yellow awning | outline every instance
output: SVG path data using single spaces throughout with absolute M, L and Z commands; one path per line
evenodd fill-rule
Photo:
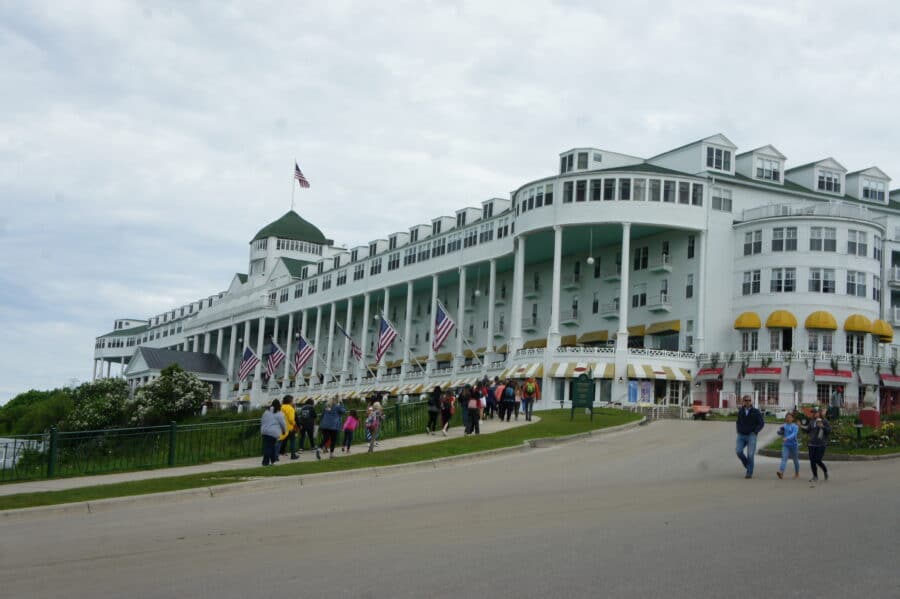
M 465 349 L 463 353 L 463 356 L 468 359 L 473 359 L 475 356 L 475 352 L 469 349 Z
M 484 347 L 480 347 L 475 350 L 475 354 L 479 356 L 481 356 L 485 354 L 486 352 L 486 348 Z
M 870 320 L 864 316 L 859 314 L 853 314 L 847 318 L 844 324 L 844 330 L 847 332 L 853 332 L 870 333 L 872 330 L 872 324 Z
M 542 338 L 540 339 L 535 339 L 528 341 L 523 344 L 522 349 L 531 349 L 546 348 L 547 344 L 546 338 Z
M 626 370 L 627 378 L 629 379 L 642 378 L 646 378 L 644 371 L 641 366 L 639 374 L 634 364 L 628 364 Z
M 662 322 L 654 323 L 647 327 L 644 334 L 647 335 L 671 332 L 676 332 L 680 331 L 680 320 L 671 320 Z
M 434 359 L 438 362 L 441 362 L 452 361 L 453 357 L 452 353 L 450 352 L 444 352 L 446 353 L 437 354 Z
M 402 359 L 400 359 L 391 361 L 385 363 L 386 368 L 394 368 L 398 367 L 402 365 L 403 361 Z
M 615 363 L 607 363 L 604 365 L 599 363 L 594 371 L 594 378 L 613 379 L 615 375 Z
M 837 330 L 837 324 L 835 318 L 828 311 L 820 310 L 812 313 L 808 316 L 805 322 L 805 328 L 808 329 Z
M 761 322 L 759 316 L 754 312 L 744 312 L 738 316 L 734 323 L 734 328 L 739 330 L 744 329 L 759 329 L 761 326 Z
M 631 326 L 627 329 L 629 336 L 645 336 L 645 325 L 635 325 Z
M 508 353 L 508 346 L 507 344 L 503 344 L 503 345 L 496 349 L 496 353 L 498 353 L 503 354 Z
M 609 335 L 608 330 L 599 330 L 582 334 L 578 339 L 578 343 L 589 343 L 604 342 L 608 341 Z
M 776 310 L 770 314 L 766 322 L 766 328 L 797 328 L 797 321 L 793 314 L 785 310 Z
M 880 319 L 878 319 L 874 321 L 873 320 L 871 332 L 878 337 L 880 342 L 885 343 L 891 342 L 893 338 L 893 329 L 891 325 L 885 321 Z
M 418 356 L 414 359 L 417 361 L 424 364 L 428 360 L 428 356 L 426 355 L 421 355 L 423 356 Z
M 577 335 L 572 334 L 570 335 L 565 335 L 561 337 L 560 342 L 560 347 L 572 347 L 576 345 L 577 341 Z
M 532 377 L 539 378 L 543 377 L 543 363 L 537 362 L 539 363 L 532 363 L 515 366 L 508 370 L 507 377 L 515 379 L 523 379 Z

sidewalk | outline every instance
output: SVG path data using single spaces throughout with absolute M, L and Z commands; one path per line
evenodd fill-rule
M 187 466 L 98 475 L 41 480 L 16 483 L 0 484 L 0 496 L 37 492 L 56 491 L 133 481 L 174 477 L 209 472 L 216 472 L 261 467 L 261 455 L 257 457 Z M 445 438 L 440 432 L 427 436 L 425 432 L 383 440 L 379 442 L 376 452 L 443 441 L 464 436 L 463 427 L 457 426 L 451 428 Z M 520 414 L 519 419 L 501 423 L 497 420 L 480 421 L 481 434 L 489 434 L 529 424 Z M 317 460 L 314 451 L 308 450 L 300 454 L 299 460 L 292 461 L 288 456 L 283 457 L 275 467 L 288 463 L 297 463 Z M 368 446 L 364 442 L 351 447 L 351 455 L 366 453 Z M 334 454 L 335 459 L 347 456 L 337 448 Z M 539 422 L 541 418 L 535 413 L 532 422 Z M 322 460 L 328 460 L 327 454 L 323 453 Z

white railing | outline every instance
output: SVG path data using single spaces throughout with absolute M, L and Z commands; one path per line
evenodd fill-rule
M 671 308 L 671 302 L 667 293 L 660 293 L 659 295 L 655 295 L 648 298 L 647 306 L 649 310 L 650 309 L 662 307 L 666 307 Z
M 453 368 L 451 367 L 444 367 L 446 368 L 435 369 L 432 373 L 433 376 L 437 376 L 448 375 L 453 373 Z
M 381 378 L 382 383 L 383 382 L 390 382 L 399 381 L 401 375 L 397 374 L 389 374 L 391 375 L 386 375 Z
M 405 375 L 406 380 L 423 378 L 425 377 L 425 373 L 421 371 L 416 371 L 414 372 L 410 372 Z
M 621 277 L 621 266 L 617 266 L 616 268 L 612 268 L 608 269 L 602 271 L 601 276 L 604 279 L 611 279 Z
M 562 355 L 570 354 L 581 355 L 606 355 L 615 353 L 615 347 L 577 347 L 560 347 L 555 350 L 555 353 Z
M 522 330 L 536 330 L 540 327 L 540 322 L 538 318 L 532 317 L 526 317 L 522 319 Z
M 579 323 L 579 310 L 564 310 L 560 312 L 560 323 Z
M 655 349 L 639 348 L 628 348 L 627 352 L 628 355 L 648 357 L 655 357 L 669 359 L 686 359 L 691 360 L 695 359 L 696 355 L 690 352 Z
M 775 217 L 796 216 L 826 216 L 871 221 L 877 220 L 867 207 L 838 200 L 834 200 L 826 203 L 821 203 L 799 206 L 788 204 L 771 204 L 754 208 L 743 210 L 741 220 L 746 221 Z
M 600 311 L 601 316 L 614 315 L 618 316 L 619 310 L 619 305 L 617 301 L 602 304 Z
M 900 267 L 895 266 L 890 268 L 888 272 L 888 281 L 891 283 L 900 283 Z
M 697 360 L 702 366 L 714 362 L 725 365 L 747 361 L 758 361 L 769 360 L 775 362 L 789 363 L 795 360 L 808 361 L 811 368 L 814 361 L 817 366 L 828 366 L 832 360 L 839 364 L 856 364 L 871 366 L 889 366 L 891 359 L 887 357 L 869 356 L 850 354 L 841 354 L 826 352 L 800 351 L 793 352 L 783 351 L 777 351 L 765 352 L 758 351 L 754 352 L 739 352 L 705 353 L 696 355 Z
M 527 349 L 521 349 L 517 350 L 516 354 L 516 358 L 527 357 L 538 357 L 542 356 L 545 352 L 545 348 L 531 348 Z
M 567 273 L 562 276 L 561 282 L 563 287 L 570 288 L 576 287 L 580 286 L 581 282 L 581 274 L 577 275 L 573 273 Z
M 478 372 L 482 370 L 482 364 L 471 364 L 469 365 L 461 366 L 458 371 L 461 373 Z
M 662 254 L 650 261 L 650 266 L 649 264 L 651 270 L 670 269 L 671 267 L 671 262 L 669 254 Z
M 500 361 L 490 362 L 487 367 L 488 370 L 501 370 L 505 368 L 507 363 L 504 359 Z

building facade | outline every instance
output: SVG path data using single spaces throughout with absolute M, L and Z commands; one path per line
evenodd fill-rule
M 900 380 L 893 334 L 900 315 L 900 194 L 889 193 L 890 178 L 876 166 L 850 173 L 833 157 L 790 168 L 786 157 L 770 145 L 743 152 L 721 133 L 646 159 L 594 148 L 575 148 L 561 154 L 557 173 L 525 183 L 506 198 L 494 198 L 356 247 L 340 247 L 293 211 L 261 229 L 250 242 L 247 274 L 236 273 L 227 290 L 144 319 L 117 319 L 113 331 L 96 339 L 94 376 L 128 375 L 128 363 L 139 345 L 216 355 L 228 373 L 221 400 L 249 395 L 255 404 L 286 392 L 313 397 L 381 390 L 413 396 L 435 385 L 456 385 L 484 377 L 541 378 L 545 408 L 568 401 L 572 380 L 583 372 L 596 379 L 596 401 L 683 404 L 693 400 L 729 408 L 735 394 L 752 393 L 764 405 L 783 405 L 820 400 L 838 388 L 850 404 L 868 400 L 891 409 Z M 264 360 L 274 341 L 291 357 L 300 334 L 316 347 L 316 356 L 298 377 L 287 359 L 270 381 L 264 378 Z M 373 363 L 379 317 L 388 317 L 400 334 L 383 361 Z M 431 348 L 437 302 L 446 307 L 457 325 L 441 348 Z M 263 359 L 249 378 L 236 380 L 243 348 L 250 347 Z M 363 350 L 363 361 L 354 360 L 341 326 Z

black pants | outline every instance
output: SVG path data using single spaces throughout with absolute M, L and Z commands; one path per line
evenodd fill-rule
M 344 430 L 343 448 L 349 452 L 353 439 L 355 431 L 349 430 Z
M 438 417 L 439 413 L 438 411 L 428 411 L 428 420 L 427 429 L 432 432 L 436 431 Z
M 304 450 L 304 440 L 308 438 L 309 442 L 309 448 L 312 449 L 315 447 L 314 434 L 314 423 L 310 422 L 311 423 L 301 423 L 300 426 L 299 449 Z
M 322 441 L 320 445 L 320 449 L 324 448 L 329 450 L 331 454 L 334 452 L 337 441 L 338 435 L 338 430 L 320 429 L 322 436 Z
M 824 474 L 827 476 L 828 470 L 822 460 L 824 456 L 826 448 L 825 446 L 810 446 L 808 449 L 810 465 L 813 476 L 818 478 L 817 466 L 821 468 Z
M 473 433 L 480 434 L 480 426 L 479 409 L 468 409 L 468 422 L 465 433 L 469 434 Z
M 290 451 L 292 455 L 296 453 L 296 449 L 297 437 L 296 431 L 292 430 L 285 439 L 281 440 L 279 455 L 286 455 L 288 450 L 288 446 L 290 446 Z
M 277 438 L 270 436 L 264 435 L 262 436 L 263 446 L 263 456 L 262 465 L 265 466 L 274 463 L 277 458 L 276 450 Z
M 509 401 L 505 400 L 501 402 L 501 411 L 500 420 L 504 420 L 504 413 L 505 415 L 505 420 L 509 422 L 516 408 L 515 401 Z

